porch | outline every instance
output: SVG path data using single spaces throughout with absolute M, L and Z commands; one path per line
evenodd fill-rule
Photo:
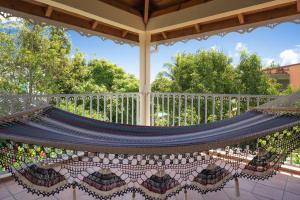
M 255 181 L 242 178 L 239 180 L 240 192 L 241 196 L 237 198 L 235 192 L 235 187 L 233 179 L 226 185 L 223 190 L 202 195 L 196 192 L 192 191 L 188 193 L 189 199 L 206 200 L 233 200 L 237 199 L 244 200 L 296 200 L 300 199 L 300 194 L 299 190 L 300 186 L 300 178 L 297 176 L 292 176 L 288 174 L 281 173 L 266 181 Z M 27 191 L 10 179 L 0 181 L 0 199 L 5 200 L 67 200 L 72 199 L 73 192 L 72 189 L 68 189 L 52 197 L 43 197 L 27 193 Z M 94 200 L 94 198 L 90 196 L 86 193 L 77 189 L 76 194 L 79 200 Z M 172 198 L 173 199 L 184 199 L 184 194 L 182 192 Z M 114 199 L 132 199 L 131 194 L 130 193 L 122 197 L 116 198 Z M 141 196 L 137 195 L 136 200 L 144 199 Z
M 123 7 L 107 1 L 100 1 L 92 0 L 90 4 L 84 4 L 78 1 L 44 0 L 14 1 L 1 0 L 0 4 L 1 10 L 15 16 L 27 18 L 35 22 L 41 22 L 74 29 L 87 35 L 96 35 L 122 43 L 127 43 L 140 46 L 140 60 L 139 92 L 135 93 L 72 94 L 44 95 L 32 95 L 28 96 L 16 95 L 0 96 L 0 101 L 6 105 L 1 108 L 0 116 L 10 114 L 27 109 L 29 105 L 36 105 L 47 103 L 85 117 L 124 124 L 160 126 L 185 126 L 197 124 L 204 124 L 237 116 L 250 109 L 277 98 L 277 96 L 263 95 L 168 93 L 161 93 L 151 92 L 150 77 L 150 62 L 151 48 L 164 44 L 170 45 L 177 41 L 195 38 L 201 40 L 217 34 L 222 36 L 233 31 L 238 33 L 249 32 L 258 27 L 264 26 L 272 28 L 283 22 L 292 22 L 299 25 L 300 0 L 285 0 L 233 1 L 231 5 L 222 0 L 206 1 L 200 3 L 185 5 L 179 4 L 179 9 L 162 9 L 152 13 L 147 0 L 143 5 L 142 14 L 133 14 L 133 7 Z M 260 200 L 295 199 L 300 199 L 299 159 L 295 160 L 292 154 L 281 169 L 282 173 L 266 181 L 252 181 L 240 178 L 240 197 L 236 197 L 236 182 L 230 181 L 223 190 L 206 194 L 201 194 L 192 191 L 188 193 L 188 199 L 212 200 L 217 199 L 256 199 Z M 76 199 L 94 199 L 85 193 L 78 190 L 68 189 L 54 196 L 48 197 L 42 197 L 28 193 L 9 178 L 0 180 L 0 199 L 8 200 L 45 199 Z M 182 191 L 176 196 L 171 199 L 187 199 Z M 125 199 L 135 199 L 135 194 L 126 194 Z M 136 199 L 144 199 L 138 194 Z

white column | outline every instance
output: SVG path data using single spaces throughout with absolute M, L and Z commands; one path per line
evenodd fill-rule
M 140 111 L 139 116 L 140 114 L 140 120 L 139 124 L 144 125 L 150 125 L 150 93 L 151 89 L 150 82 L 150 47 L 151 37 L 150 33 L 146 32 L 144 32 L 139 34 L 140 54 L 140 83 L 139 87 L 140 97 Z

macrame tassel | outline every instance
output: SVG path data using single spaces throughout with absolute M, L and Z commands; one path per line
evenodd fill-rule
M 73 200 L 76 200 L 76 188 L 74 184 L 73 189 Z
M 187 200 L 188 200 L 188 197 L 186 187 L 184 190 L 184 199 Z
M 135 200 L 136 195 L 135 191 L 133 191 L 132 196 L 132 200 Z
M 235 185 L 236 197 L 240 197 L 239 183 L 238 178 L 236 177 L 234 179 L 235 181 Z

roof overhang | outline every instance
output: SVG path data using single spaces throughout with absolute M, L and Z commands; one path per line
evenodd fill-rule
M 229 32 L 235 31 L 240 32 L 250 31 L 259 26 L 270 26 L 283 22 L 290 21 L 300 23 L 300 0 L 212 0 L 205 3 L 198 4 L 171 12 L 161 13 L 146 20 L 141 16 L 132 13 L 109 4 L 109 1 L 104 2 L 99 0 L 89 0 L 88 2 L 80 0 L 0 0 L 0 10 L 19 17 L 28 18 L 40 22 L 44 22 L 77 30 L 88 35 L 98 35 L 118 41 L 135 44 L 139 43 L 139 34 L 145 32 L 151 33 L 151 44 L 162 44 L 173 43 L 179 40 L 183 40 L 195 38 L 200 39 L 205 39 L 211 35 L 219 34 L 223 35 Z

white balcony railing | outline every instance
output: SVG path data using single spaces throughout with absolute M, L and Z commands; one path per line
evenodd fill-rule
M 244 95 L 222 94 L 210 94 L 188 93 L 151 93 L 151 125 L 173 126 L 189 125 L 212 122 L 210 121 L 220 120 L 238 115 L 243 112 L 251 108 L 277 98 L 277 96 L 265 95 Z
M 150 93 L 150 124 L 153 126 L 179 126 L 206 123 L 217 120 L 220 120 L 238 115 L 252 107 L 257 106 L 269 101 L 277 98 L 277 96 L 265 95 L 245 95 L 223 94 L 178 93 Z M 60 108 L 83 116 L 113 122 L 127 124 L 139 124 L 140 120 L 139 111 L 139 93 L 102 93 L 98 94 L 64 94 L 42 95 L 34 95 L 30 97 L 23 95 L 12 95 L 0 96 L 0 107 L 2 115 L 13 113 L 17 111 L 24 110 L 30 104 L 38 104 L 46 102 Z
M 244 112 L 248 110 L 252 107 L 258 106 L 277 98 L 279 96 L 265 95 L 249 95 L 227 94 L 211 94 L 189 93 L 150 93 L 150 124 L 153 126 L 180 126 L 207 123 L 232 117 Z M 125 124 L 140 124 L 140 116 L 139 107 L 140 93 L 101 93 L 99 94 L 64 94 L 42 95 L 34 95 L 30 97 L 25 95 L 0 95 L 0 116 L 10 114 L 19 111 L 26 110 L 30 104 L 48 103 L 60 108 L 83 116 L 101 120 Z M 286 163 L 296 166 L 291 155 Z

